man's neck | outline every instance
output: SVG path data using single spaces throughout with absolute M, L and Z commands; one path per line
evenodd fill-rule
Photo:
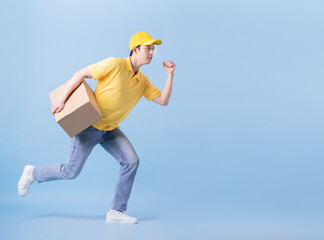
M 136 73 L 139 69 L 141 66 L 142 65 L 139 65 L 136 59 L 134 59 L 136 58 L 132 56 L 130 57 L 132 68 L 133 68 L 133 72 Z

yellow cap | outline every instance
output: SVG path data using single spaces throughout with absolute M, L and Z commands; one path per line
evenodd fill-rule
M 147 33 L 143 31 L 137 33 L 131 37 L 129 46 L 131 50 L 135 47 L 139 45 L 150 45 L 152 44 L 157 45 L 161 45 L 162 43 L 162 41 L 158 39 L 154 39 Z

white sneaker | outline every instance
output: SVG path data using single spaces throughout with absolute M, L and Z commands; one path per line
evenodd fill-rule
M 136 218 L 132 217 L 131 217 L 120 211 L 115 210 L 111 209 L 110 209 L 107 214 L 106 218 L 106 222 L 110 222 L 127 223 L 136 223 L 138 222 Z
M 33 170 L 35 167 L 31 165 L 26 165 L 20 178 L 18 184 L 18 191 L 19 195 L 23 197 L 24 196 L 27 194 L 31 184 L 35 181 L 32 175 Z

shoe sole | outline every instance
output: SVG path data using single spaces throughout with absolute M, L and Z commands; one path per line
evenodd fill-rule
M 118 223 L 131 224 L 135 224 L 139 222 L 135 221 L 137 222 L 128 221 L 118 220 L 110 219 L 106 219 L 106 222 L 113 223 Z

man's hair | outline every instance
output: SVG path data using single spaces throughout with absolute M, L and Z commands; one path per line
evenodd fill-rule
M 136 46 L 137 49 L 140 50 L 140 46 L 142 45 L 140 45 Z M 133 52 L 133 51 L 132 49 L 129 56 L 132 56 Z

